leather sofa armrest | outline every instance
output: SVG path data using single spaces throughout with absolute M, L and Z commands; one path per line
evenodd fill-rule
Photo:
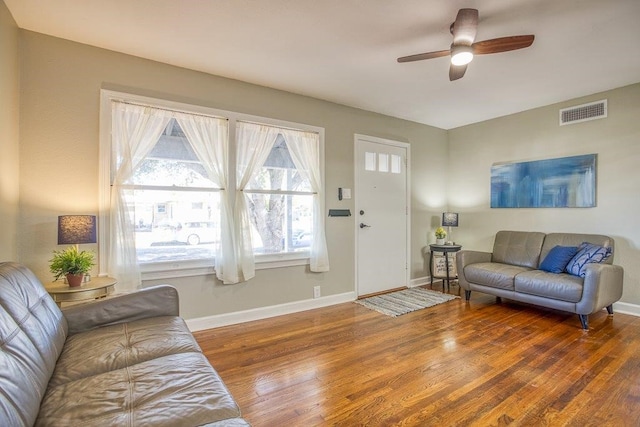
M 169 285 L 160 285 L 147 288 L 128 294 L 119 295 L 90 303 L 66 307 L 61 310 L 68 323 L 70 335 L 100 327 L 160 316 L 179 316 L 179 301 L 177 289 Z
M 464 273 L 464 267 L 468 265 L 477 263 L 486 262 L 490 262 L 492 258 L 492 253 L 486 252 L 467 250 L 462 250 L 456 253 L 456 266 L 457 268 L 459 285 L 466 290 L 470 290 L 469 284 L 466 280 Z
M 596 312 L 612 304 L 621 298 L 623 290 L 623 280 L 624 272 L 623 267 L 616 265 L 594 263 L 585 266 L 586 275 L 584 279 L 582 299 L 576 304 L 576 313 L 586 315 Z

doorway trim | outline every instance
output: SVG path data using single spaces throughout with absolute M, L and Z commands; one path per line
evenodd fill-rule
M 354 182 L 354 217 L 353 226 L 355 243 L 354 275 L 355 281 L 354 286 L 357 299 L 359 296 L 359 282 L 358 273 L 359 267 L 358 226 L 359 222 L 358 218 L 359 200 L 358 175 L 358 150 L 360 141 L 367 141 L 406 149 L 406 192 L 405 196 L 406 204 L 406 240 L 405 263 L 406 265 L 405 286 L 410 288 L 411 266 L 411 167 L 411 145 L 407 142 L 405 142 L 355 133 L 354 136 Z

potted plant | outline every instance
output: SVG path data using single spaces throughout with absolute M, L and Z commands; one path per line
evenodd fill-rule
M 436 244 L 440 245 L 444 245 L 447 234 L 446 230 L 442 227 L 440 225 L 435 231 L 436 240 Z
M 93 252 L 79 251 L 76 246 L 72 246 L 62 251 L 54 251 L 54 255 L 50 262 L 50 270 L 54 275 L 56 281 L 62 276 L 65 276 L 70 287 L 76 287 L 82 284 L 85 274 L 89 272 L 94 265 L 94 256 Z

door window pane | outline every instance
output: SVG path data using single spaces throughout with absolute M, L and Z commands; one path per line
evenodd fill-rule
M 372 152 L 365 152 L 365 170 L 368 171 L 375 171 L 377 170 L 376 159 L 376 153 Z
M 378 154 L 379 160 L 379 169 L 377 169 L 381 172 L 389 172 L 389 155 L 384 153 L 380 153 Z
M 401 156 L 393 154 L 391 156 L 391 172 L 395 174 L 399 174 L 402 173 L 402 163 L 401 159 L 402 160 Z

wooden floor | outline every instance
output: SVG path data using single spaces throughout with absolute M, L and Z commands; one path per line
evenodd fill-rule
M 604 310 L 590 317 L 590 331 L 582 331 L 577 315 L 538 308 L 505 300 L 499 304 L 494 297 L 473 292 L 470 302 L 459 299 L 395 318 L 385 316 L 352 302 L 275 318 L 197 332 L 195 338 L 238 402 L 245 418 L 254 426 L 305 426 L 328 425 L 351 426 L 468 426 L 636 426 L 640 425 L 640 318 L 619 314 L 609 317 Z M 456 285 L 451 293 L 459 293 Z

